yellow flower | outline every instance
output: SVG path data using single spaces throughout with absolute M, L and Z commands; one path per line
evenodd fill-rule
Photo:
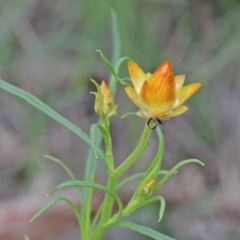
M 126 93 L 133 103 L 139 107 L 138 115 L 142 117 L 147 119 L 158 120 L 167 120 L 171 117 L 174 117 L 184 113 L 189 109 L 182 104 L 196 92 L 201 85 L 200 83 L 195 83 L 182 87 L 185 79 L 185 75 L 181 75 L 175 76 L 171 66 L 170 62 L 163 62 L 156 70 L 153 74 L 147 73 L 145 74 L 139 66 L 132 62 L 128 62 L 128 68 L 129 72 L 134 88 L 130 87 L 125 88 Z
M 105 81 L 102 81 L 100 88 L 102 97 L 102 101 L 100 103 L 99 94 L 100 93 L 96 93 L 95 101 L 94 106 L 95 112 L 99 115 L 101 115 L 100 110 L 100 105 L 101 105 L 103 116 L 108 116 L 112 117 L 116 115 L 116 110 L 117 112 L 118 105 L 115 105 L 114 100 L 110 91 Z

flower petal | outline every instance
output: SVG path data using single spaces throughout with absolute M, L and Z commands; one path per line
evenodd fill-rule
M 201 85 L 200 83 L 195 83 L 188 85 L 179 89 L 178 88 L 177 95 L 177 101 L 175 107 L 175 108 L 181 105 L 197 91 Z
M 173 109 L 170 115 L 170 117 L 174 117 L 180 115 L 184 113 L 188 110 L 188 107 L 182 105 L 178 107 L 174 109 Z
M 125 87 L 125 90 L 127 94 L 131 101 L 141 109 L 145 108 L 141 102 L 139 97 L 135 90 L 131 87 Z
M 128 62 L 128 68 L 131 79 L 135 89 L 137 93 L 139 93 L 143 84 L 146 79 L 147 81 L 147 77 L 146 75 L 138 65 L 133 62 Z
M 183 86 L 185 79 L 185 75 L 177 75 L 179 76 L 175 76 L 175 80 L 176 88 L 179 89 Z

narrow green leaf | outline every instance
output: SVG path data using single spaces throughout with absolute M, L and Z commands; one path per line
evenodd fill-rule
M 41 111 L 53 119 L 67 128 L 79 137 L 86 143 L 90 146 L 91 146 L 90 139 L 88 135 L 68 120 L 63 117 L 47 105 L 37 98 L 31 94 L 6 82 L 0 79 L 0 88 L 22 99 L 23 99 L 33 106 Z M 97 147 L 97 151 L 100 156 L 103 157 L 102 153 Z
M 166 203 L 164 198 L 160 196 L 159 197 L 160 203 L 159 218 L 158 222 L 160 222 L 162 219 L 165 211 Z
M 161 169 L 161 165 L 163 153 L 164 147 L 164 140 L 163 135 L 160 129 L 161 128 L 157 128 L 157 132 L 159 141 L 158 150 L 156 155 L 154 159 L 148 169 L 146 173 L 145 181 L 144 181 L 143 185 L 152 178 L 156 178 L 160 169 Z
M 128 113 L 127 113 L 120 117 L 123 118 L 121 119 L 131 116 L 137 116 L 137 113 L 135 112 L 130 112 Z
M 84 179 L 85 181 L 89 181 L 91 175 L 95 175 L 96 167 L 96 154 L 95 150 L 97 149 L 103 150 L 98 146 L 100 146 L 102 139 L 102 137 L 99 131 L 96 132 L 96 134 L 94 134 L 94 138 L 93 140 L 93 135 L 94 129 L 90 129 L 90 140 L 92 148 L 93 151 L 88 150 L 88 155 L 87 157 L 85 169 L 84 174 Z M 87 188 L 83 188 L 82 191 L 82 199 L 81 210 L 84 215 L 87 203 L 88 190 Z M 96 87 L 97 88 L 99 100 L 103 99 L 102 98 L 102 91 L 101 93 L 100 87 L 95 80 L 91 79 L 90 79 Z M 105 159 L 105 154 L 103 153 L 102 152 L 102 156 L 104 156 L 102 159 L 106 167 Z M 101 117 L 102 115 L 102 106 L 99 106 L 99 110 Z M 101 119 L 99 118 L 97 125 L 98 125 L 101 123 Z M 94 145 L 93 143 L 94 141 Z
M 76 205 L 71 201 L 63 197 L 56 197 L 52 199 L 46 204 L 34 215 L 30 221 L 30 222 L 34 222 L 33 221 L 44 213 L 52 206 L 57 202 L 60 201 L 64 201 L 68 203 L 70 205 L 74 212 L 79 222 L 80 220 L 80 213 Z
M 145 177 L 143 176 L 147 173 L 146 172 L 142 172 L 142 173 L 135 174 L 125 179 L 117 185 L 117 189 L 118 189 L 129 182 L 138 178 L 140 178 Z M 164 175 L 168 173 L 168 171 L 162 170 L 158 172 L 158 175 Z
M 107 137 L 108 135 L 105 128 L 102 126 L 104 125 L 98 124 L 98 127 L 103 137 Z
M 113 197 L 115 198 L 118 203 L 119 207 L 119 212 L 122 212 L 123 206 L 121 201 L 119 197 L 113 192 L 109 190 L 105 187 L 97 183 L 88 182 L 84 181 L 67 181 L 69 182 L 65 182 L 61 184 L 60 184 L 53 189 L 49 195 L 51 195 L 55 192 L 62 188 L 69 187 L 84 187 L 97 189 L 101 191 L 105 192 L 109 194 Z
M 119 64 L 120 59 L 121 55 L 121 41 L 119 29 L 117 16 L 115 10 L 111 9 L 112 30 L 113 46 L 113 52 L 111 60 L 111 65 L 115 66 L 115 72 L 118 73 L 118 69 L 121 63 Z M 115 97 L 118 84 L 118 83 L 115 79 L 114 75 L 111 72 L 109 79 L 109 88 L 112 94 L 113 98 Z
M 125 228 L 136 232 L 141 234 L 153 238 L 151 239 L 160 240 L 174 240 L 174 239 L 156 231 L 150 228 L 137 224 L 125 221 L 118 221 L 115 225 L 115 226 Z
M 127 81 L 129 81 L 130 84 L 132 81 L 130 77 L 123 77 L 122 80 Z M 128 60 L 132 60 L 130 59 L 128 58 Z
M 86 203 L 85 208 L 83 219 L 83 224 L 82 228 L 87 232 L 90 233 L 91 229 L 90 230 L 91 226 L 91 221 L 92 205 L 92 200 L 93 192 L 94 188 L 89 188 L 88 191 L 87 199 Z M 90 178 L 90 182 L 93 183 L 94 183 L 94 175 L 91 175 Z
M 165 199 L 161 196 L 156 196 L 151 198 L 150 198 L 145 201 L 143 205 L 141 205 L 141 206 L 149 204 L 156 201 L 160 201 L 159 217 L 158 222 L 160 222 L 162 220 L 164 213 L 166 205 Z
M 115 96 L 116 92 L 116 89 L 118 81 L 114 80 L 116 79 L 116 75 L 119 79 L 118 74 L 118 72 L 120 67 L 123 62 L 127 60 L 130 61 L 132 60 L 128 57 L 123 57 L 121 58 L 120 58 L 117 62 L 114 67 L 114 75 L 112 72 L 109 85 L 109 88 L 113 95 Z M 127 78 L 121 78 L 121 81 L 125 82 L 125 85 L 129 86 L 131 83 L 131 79 Z M 129 83 L 129 84 L 126 82 L 127 80 Z
M 113 66 L 119 57 L 120 59 L 121 49 L 121 42 L 120 35 L 118 29 L 118 24 L 116 20 L 117 18 L 115 14 L 115 16 L 111 15 L 112 16 L 112 20 L 113 40 L 113 48 L 114 46 L 112 60 L 112 64 Z M 84 173 L 84 179 L 85 181 L 89 181 L 91 175 L 95 175 L 96 169 L 96 162 L 93 155 L 93 151 L 88 151 L 88 155 Z M 109 88 L 114 99 L 114 95 L 115 97 L 118 82 L 112 77 L 110 77 Z M 89 188 L 84 188 L 82 191 L 82 196 L 83 196 L 81 208 L 83 214 L 84 213 L 87 199 L 88 192 Z M 95 145 L 99 147 L 102 141 L 102 136 L 99 131 L 96 134 L 95 141 Z M 101 122 L 99 118 L 98 123 L 99 125 Z M 116 19 L 114 21 L 113 17 L 114 18 Z M 106 164 L 104 160 L 105 165 L 106 167 Z
M 95 175 L 96 169 L 96 160 L 93 153 L 92 149 L 89 149 L 84 172 L 84 179 L 85 181 L 89 181 L 91 175 Z M 82 192 L 82 197 L 81 210 L 82 214 L 84 214 L 86 207 L 87 204 L 88 188 L 83 188 L 81 192 Z M 102 140 L 102 136 L 100 132 L 98 131 L 96 134 L 95 140 L 95 144 L 96 146 L 100 146 Z M 101 155 L 104 155 L 104 158 L 102 158 L 105 165 L 106 166 L 104 153 Z M 98 124 L 102 123 L 101 122 L 100 118 L 97 123 Z
M 44 155 L 44 157 L 52 161 L 57 163 L 66 171 L 69 176 L 73 181 L 76 180 L 74 175 L 70 169 L 60 160 L 54 157 L 48 155 Z
M 111 61 L 114 66 L 115 64 L 120 57 L 121 53 L 121 40 L 119 30 L 118 23 L 118 19 L 116 13 L 117 12 L 113 9 L 110 10 L 111 14 L 112 26 L 113 46 L 113 53 Z
M 200 161 L 196 159 L 188 159 L 190 160 L 185 160 L 180 162 L 173 167 L 161 180 L 154 188 L 156 190 L 160 188 L 164 183 L 165 182 L 174 174 L 177 170 L 178 169 L 184 165 L 190 163 L 197 163 L 203 166 L 205 166 L 203 165 L 205 164 Z
M 90 136 L 91 146 L 94 153 L 96 159 L 98 159 L 98 154 L 97 156 L 95 141 L 96 135 L 96 131 L 98 127 L 98 124 L 92 124 L 90 130 Z
M 115 71 L 113 66 L 112 65 L 103 54 L 100 50 L 95 50 L 98 52 L 99 52 L 100 55 L 103 60 L 108 67 L 111 72 L 114 76 L 119 82 L 120 83 L 123 85 L 128 86 L 128 84 L 124 82 L 121 78 L 118 77 Z
M 101 204 L 96 213 L 92 222 L 92 227 L 91 225 L 92 232 L 95 228 L 97 223 L 100 218 L 101 212 L 102 214 L 103 204 Z
M 76 179 L 74 175 L 70 169 L 60 160 L 51 156 L 47 155 L 44 155 L 44 157 L 58 164 L 64 169 L 71 179 L 73 181 L 77 180 Z M 78 189 L 80 199 L 82 202 L 82 195 L 80 191 L 80 189 Z
M 30 240 L 30 238 L 26 235 L 24 235 L 24 240 Z
M 151 163 L 146 172 L 143 178 L 134 194 L 132 198 L 133 200 L 138 198 L 138 197 L 142 195 L 143 190 L 146 183 L 152 179 L 154 179 L 154 180 L 158 177 L 159 173 L 160 168 L 161 170 L 161 166 L 163 151 L 163 143 L 164 145 L 163 135 L 160 129 L 158 127 L 157 130 L 159 140 L 159 144 L 158 148 L 157 153 L 154 159 Z M 155 186 L 152 190 L 151 194 L 155 192 L 156 190 Z

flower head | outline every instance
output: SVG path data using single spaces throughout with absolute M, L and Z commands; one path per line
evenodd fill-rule
M 103 116 L 116 115 L 116 110 L 117 112 L 118 105 L 115 105 L 114 100 L 110 91 L 105 81 L 102 81 L 101 86 L 100 84 L 101 98 L 100 100 L 99 93 L 96 93 L 95 101 L 94 106 L 95 112 L 99 115 L 101 115 L 101 110 L 103 115 Z
M 136 64 L 132 62 L 128 62 L 128 68 L 129 72 L 134 88 L 130 87 L 125 88 L 126 93 L 133 103 L 139 107 L 138 115 L 142 117 L 147 119 L 158 120 L 158 119 L 165 120 L 182 114 L 188 110 L 188 108 L 182 104 L 196 92 L 201 85 L 200 83 L 195 83 L 182 87 L 185 79 L 185 75 L 181 75 L 175 76 L 171 66 L 170 62 L 163 62 L 156 70 L 153 74 L 148 73 L 144 73 L 140 67 Z

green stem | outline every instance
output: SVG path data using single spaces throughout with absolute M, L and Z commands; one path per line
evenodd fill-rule
M 86 208 L 84 212 L 84 225 L 82 229 L 83 235 L 84 235 L 83 239 L 89 239 L 89 238 L 91 234 L 91 210 L 92 202 L 93 188 L 89 188 L 88 191 L 86 206 L 85 206 Z M 90 182 L 94 182 L 94 175 L 91 175 L 90 178 Z
M 117 182 L 118 184 L 118 178 L 114 177 L 113 176 L 114 169 L 114 165 L 112 147 L 112 143 L 110 131 L 109 126 L 109 121 L 105 120 L 103 124 L 104 124 L 105 132 L 107 134 L 103 134 L 106 151 L 106 162 L 108 170 L 108 183 L 107 187 L 110 191 L 115 192 L 116 192 Z M 114 198 L 109 194 L 105 194 L 105 198 L 103 204 L 101 213 L 101 217 L 92 239 L 101 239 L 101 238 L 104 234 L 107 229 L 107 228 L 102 226 L 106 223 L 111 216 L 114 200 Z
M 94 217 L 92 224 L 91 231 L 93 232 L 96 227 L 96 225 L 100 217 L 100 213 L 101 215 L 103 205 L 101 205 L 97 211 Z
M 164 145 L 164 141 L 163 136 L 160 129 L 158 127 L 157 131 L 159 136 L 159 143 L 158 150 L 156 155 L 145 174 L 137 189 L 129 202 L 128 206 L 129 205 L 131 205 L 133 200 L 134 201 L 138 198 L 139 194 L 141 194 L 143 190 L 145 184 L 152 178 L 152 179 L 156 179 L 159 174 L 159 172 L 161 169 L 162 158 Z
M 105 198 L 103 203 L 103 207 L 101 213 L 101 217 L 97 227 L 91 239 L 94 240 L 100 240 L 105 233 L 108 227 L 107 228 L 106 224 L 111 217 L 112 210 L 114 201 L 114 198 L 109 194 L 105 194 Z M 110 191 L 115 192 L 117 187 L 118 179 L 118 178 L 111 176 L 109 176 L 108 179 L 108 183 L 107 187 Z
M 108 158 L 107 153 L 106 155 L 106 160 L 110 169 L 109 173 L 113 173 L 114 174 L 109 174 L 107 188 L 111 191 L 116 192 L 117 186 L 118 181 L 121 175 L 135 162 L 145 149 L 148 145 L 148 140 L 150 136 L 151 132 L 151 129 L 146 124 L 140 141 L 137 147 L 136 148 L 124 162 L 114 171 L 114 166 L 111 167 L 111 163 L 110 158 L 108 161 L 107 158 Z M 107 194 L 106 194 L 104 199 L 103 206 L 101 213 L 101 217 L 99 222 L 91 239 L 94 240 L 99 240 L 102 238 L 106 231 L 109 226 L 108 224 L 110 223 L 114 223 L 116 221 L 120 218 L 122 214 L 118 215 L 117 214 L 110 220 L 111 217 L 114 200 L 114 199 L 111 195 Z M 111 142 L 110 135 L 105 137 L 105 141 L 106 147 L 106 154 L 109 149 L 109 153 L 111 149 L 111 154 L 109 154 L 109 157 L 111 156 L 112 158 L 112 149 L 110 144 Z M 109 142 L 106 140 L 110 140 Z
M 148 126 L 146 123 L 140 142 L 136 148 L 124 162 L 115 170 L 114 175 L 115 177 L 119 178 L 125 171 L 131 167 L 134 162 L 135 162 L 145 149 L 148 145 L 148 140 L 150 136 L 151 132 L 151 130 Z

